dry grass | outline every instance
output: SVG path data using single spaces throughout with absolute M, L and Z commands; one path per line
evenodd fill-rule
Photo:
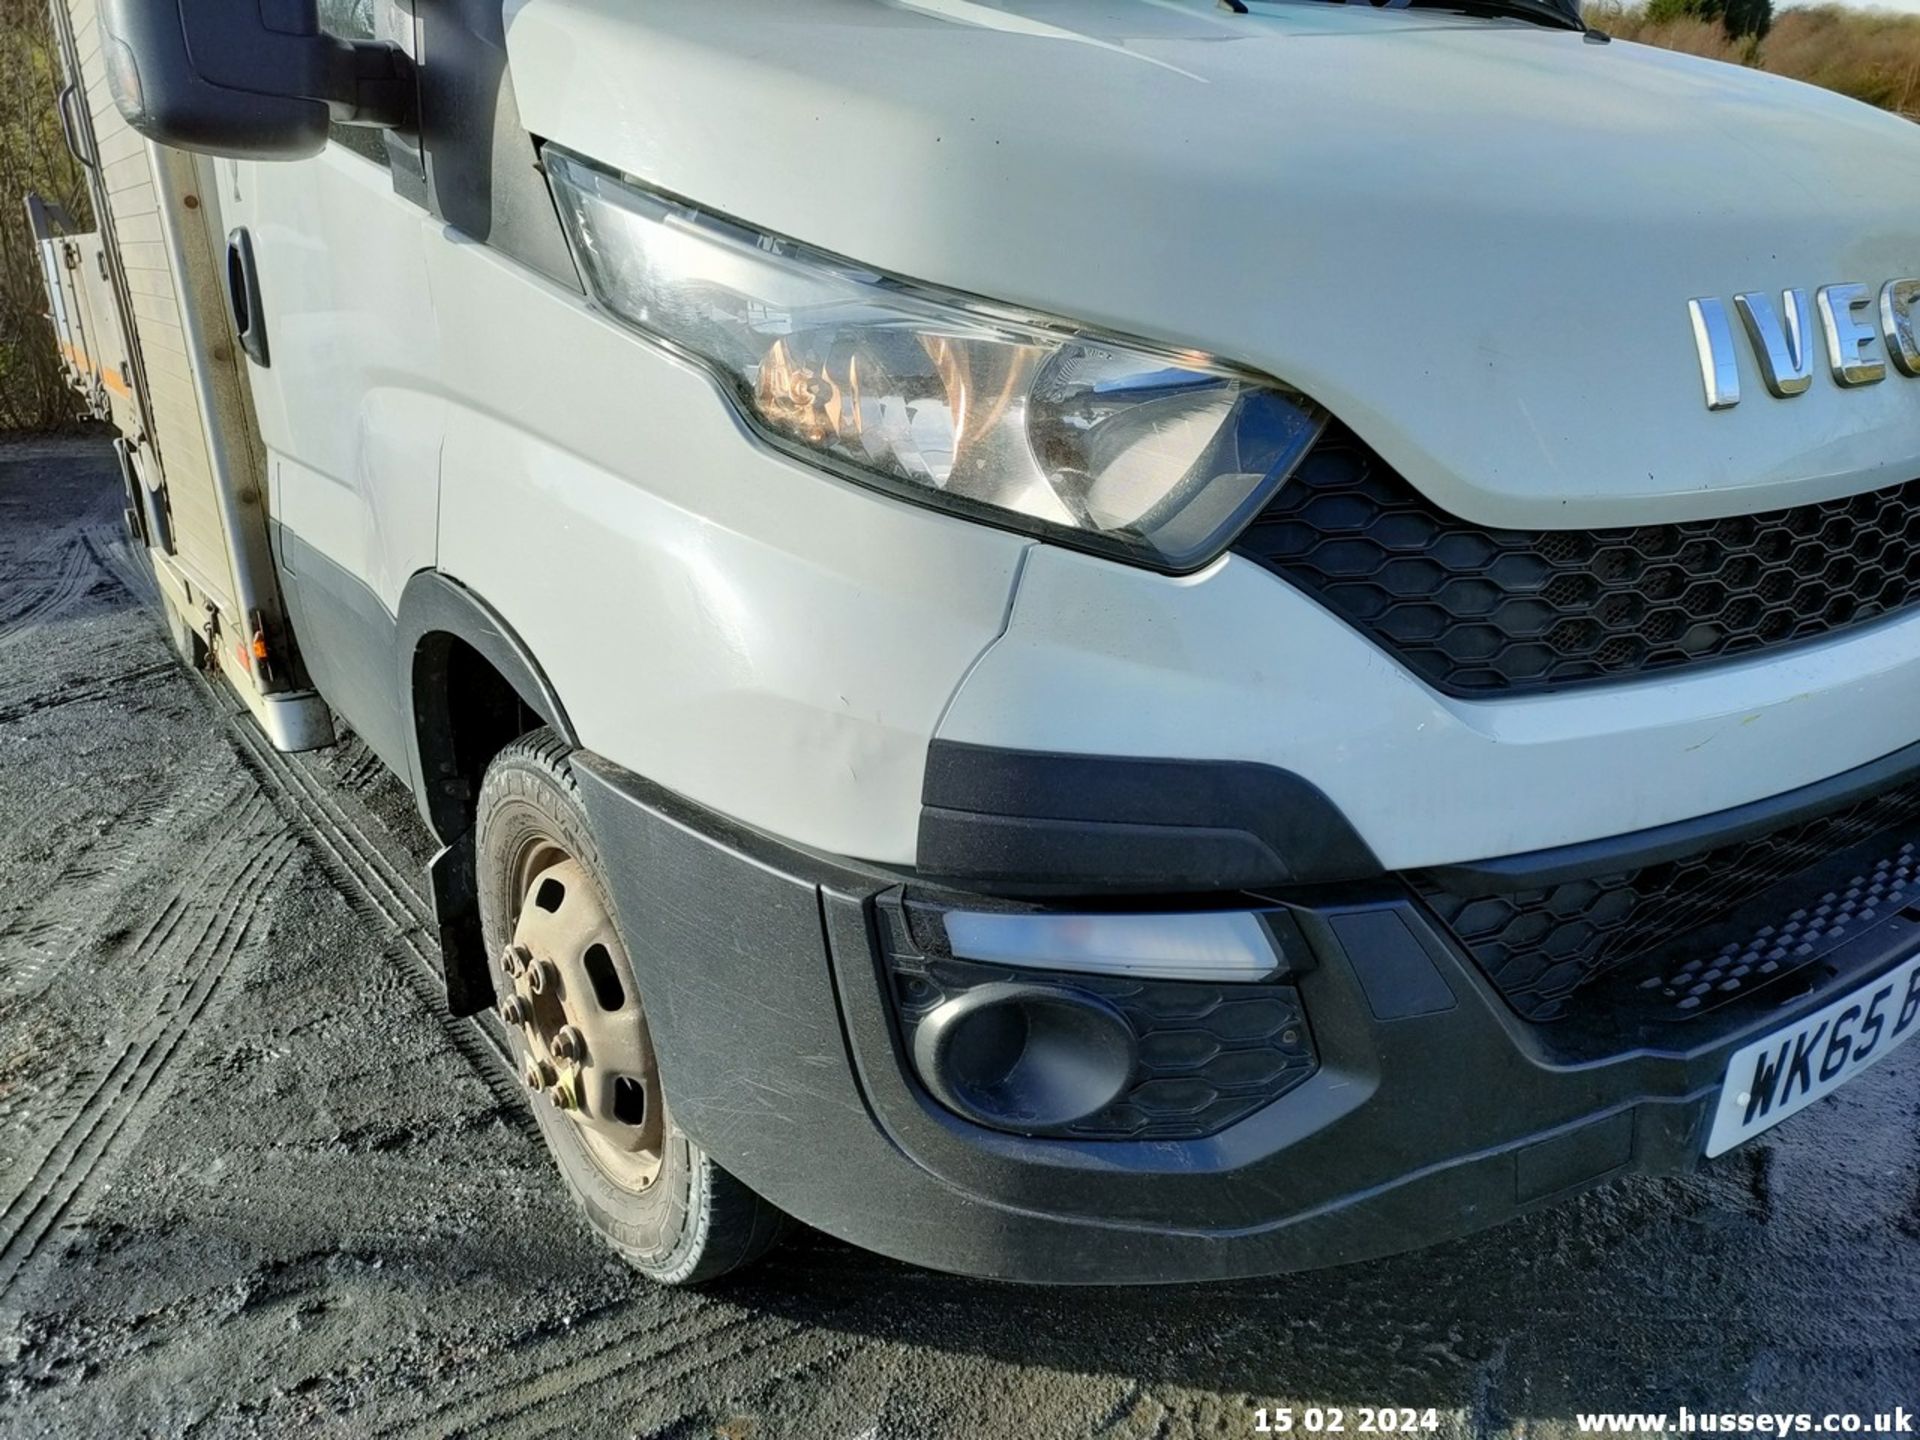
M 1653 25 L 1640 8 L 1590 4 L 1586 10 L 1592 22 L 1622 38 L 1757 68 L 1824 87 L 1903 114 L 1920 117 L 1920 17 L 1827 6 L 1779 11 L 1769 34 L 1761 41 L 1730 39 L 1717 22 L 1683 20 Z
M 75 422 L 78 404 L 63 380 L 45 313 L 47 306 L 38 253 L 30 241 L 23 204 L 25 193 L 35 191 L 66 206 L 77 217 L 86 213 L 83 177 L 65 149 L 54 107 L 58 72 L 44 0 L 0 0 L 0 430 L 47 430 Z

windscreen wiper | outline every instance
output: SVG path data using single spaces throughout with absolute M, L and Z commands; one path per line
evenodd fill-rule
M 1391 9 L 1434 8 L 1476 16 L 1523 19 L 1543 26 L 1595 34 L 1580 16 L 1576 0 L 1324 0 L 1324 3 L 1349 4 Z M 1249 0 L 1219 0 L 1221 8 L 1237 14 L 1250 14 Z

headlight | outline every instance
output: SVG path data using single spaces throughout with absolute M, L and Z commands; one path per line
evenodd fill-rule
M 744 414 L 774 443 L 854 479 L 993 523 L 1172 570 L 1192 569 L 1214 558 L 1284 480 L 1322 427 L 1322 415 L 1300 396 L 1206 356 L 1152 350 L 903 281 L 697 211 L 547 147 L 545 158 L 569 241 L 596 300 L 619 318 L 703 361 L 725 382 Z

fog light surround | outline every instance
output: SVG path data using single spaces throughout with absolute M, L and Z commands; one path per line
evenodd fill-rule
M 898 1028 L 901 1061 L 934 1105 L 971 1123 L 1040 1140 L 1176 1142 L 1212 1137 L 1312 1080 L 1320 1065 L 1296 979 L 1314 968 L 1311 947 L 1287 909 L 1162 913 L 1051 911 L 1032 905 L 995 910 L 972 896 L 961 906 L 900 890 L 876 904 L 883 976 Z M 999 957 L 987 961 L 958 953 L 962 946 Z
M 1103 1112 L 1133 1085 L 1138 1045 L 1126 1019 L 1113 1007 L 1081 990 L 999 981 L 975 987 L 941 1003 L 917 1025 L 913 1043 L 915 1067 L 935 1099 L 966 1118 L 997 1128 L 1034 1133 L 1061 1130 Z

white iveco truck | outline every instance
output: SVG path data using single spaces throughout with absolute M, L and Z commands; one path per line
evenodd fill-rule
M 37 207 L 56 317 L 76 379 L 120 428 L 129 500 L 183 650 L 212 658 L 283 748 L 326 744 L 339 717 L 410 784 L 443 849 L 431 869 L 452 1007 L 505 1020 L 559 1169 L 606 1241 L 659 1280 L 711 1278 L 763 1251 L 789 1214 L 887 1254 L 966 1273 L 1056 1281 L 1162 1281 L 1270 1272 L 1382 1254 L 1481 1227 L 1621 1173 L 1688 1170 L 1820 1099 L 1920 1029 L 1920 128 L 1828 94 L 1741 69 L 1607 41 L 1565 0 L 728 0 L 53 0 L 71 83 L 61 109 L 94 178 L 95 233 Z

